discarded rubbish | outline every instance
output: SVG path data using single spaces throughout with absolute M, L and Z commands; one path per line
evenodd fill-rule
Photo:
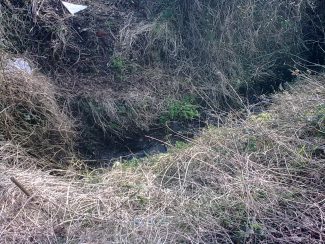
M 62 3 L 69 12 L 73 15 L 87 8 L 87 6 L 83 5 L 69 3 L 64 1 L 61 1 Z
M 12 60 L 10 60 L 8 61 L 7 68 L 11 71 L 12 71 L 16 70 L 25 72 L 29 74 L 32 74 L 32 69 L 28 62 L 22 58 L 16 58 Z

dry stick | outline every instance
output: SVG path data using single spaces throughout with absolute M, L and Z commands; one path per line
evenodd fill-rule
M 27 197 L 31 197 L 31 195 L 29 191 L 20 183 L 13 177 L 11 177 L 10 180 L 24 193 Z
M 10 179 L 24 194 L 31 199 L 32 194 L 19 182 L 13 177 L 10 178 Z M 39 203 L 36 203 L 36 204 L 40 209 L 42 211 L 48 216 L 46 217 L 51 217 L 50 213 L 45 209 L 41 206 L 40 207 Z

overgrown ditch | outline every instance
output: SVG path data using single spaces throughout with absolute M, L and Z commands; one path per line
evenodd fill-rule
M 77 149 L 81 154 L 90 168 L 105 167 L 111 167 L 115 161 L 126 161 L 135 159 L 139 159 L 161 153 L 165 153 L 172 147 L 177 147 L 178 144 L 186 143 L 196 136 L 200 134 L 202 130 L 208 126 L 223 126 L 223 122 L 229 112 L 237 111 L 238 115 L 241 119 L 246 119 L 246 115 L 257 115 L 266 111 L 268 107 L 272 104 L 272 95 L 289 89 L 291 85 L 295 83 L 298 74 L 294 72 L 306 72 L 307 67 L 304 67 L 304 71 L 296 70 L 291 70 L 287 67 L 282 69 L 282 73 L 279 72 L 278 77 L 283 77 L 280 79 L 275 79 L 266 83 L 257 81 L 248 86 L 244 86 L 238 91 L 244 103 L 236 107 L 224 107 L 218 111 L 210 110 L 202 100 L 202 107 L 200 107 L 198 116 L 189 120 L 171 121 L 167 121 L 163 124 L 158 122 L 156 126 L 151 126 L 147 131 L 127 131 L 124 136 L 117 136 L 113 134 L 106 134 L 89 119 L 85 118 L 87 122 L 83 136 L 78 144 Z M 310 60 L 310 63 L 317 64 L 315 60 Z
M 115 161 L 126 161 L 135 159 L 139 159 L 161 153 L 165 153 L 171 148 L 190 142 L 192 138 L 199 135 L 203 129 L 209 126 L 223 126 L 223 122 L 230 110 L 225 108 L 224 112 L 209 111 L 208 108 L 202 108 L 198 117 L 191 120 L 183 121 L 168 121 L 163 124 L 159 124 L 151 127 L 146 131 L 135 132 L 133 131 L 127 131 L 125 136 L 121 137 L 111 134 L 106 134 L 99 128 L 90 123 L 94 122 L 89 120 L 77 145 L 77 149 L 81 154 L 87 164 L 90 168 L 105 167 L 111 167 Z M 263 98 L 260 97 L 261 93 L 251 94 L 251 97 L 247 97 L 247 107 L 237 108 L 239 116 L 244 120 L 248 113 L 256 115 L 263 112 L 271 103 L 271 95 L 275 92 L 279 91 L 279 89 L 274 90 L 274 86 L 270 87 L 266 87 Z
M 210 2 L 181 0 L 177 1 L 103 1 L 79 1 L 88 8 L 72 17 L 58 0 L 46 0 L 41 2 L 35 1 L 31 4 L 23 1 L 0 3 L 1 37 L 0 44 L 7 52 L 26 55 L 39 65 L 40 71 L 53 78 L 63 101 L 61 105 L 68 105 L 73 118 L 77 121 L 78 139 L 75 149 L 89 165 L 96 167 L 100 165 L 109 166 L 113 160 L 128 160 L 167 151 L 169 147 L 194 136 L 208 125 L 221 125 L 223 114 L 233 109 L 241 110 L 245 107 L 260 107 L 253 112 L 262 111 L 269 101 L 261 101 L 260 95 L 268 96 L 284 87 L 295 79 L 295 72 L 319 72 L 320 64 L 324 64 L 324 4 L 320 0 L 310 1 L 277 0 L 273 2 L 263 1 L 249 2 L 243 0 L 215 1 Z

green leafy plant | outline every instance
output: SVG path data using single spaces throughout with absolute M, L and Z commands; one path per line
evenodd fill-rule
M 120 57 L 115 57 L 111 62 L 111 66 L 113 70 L 119 74 L 122 74 L 124 71 L 126 67 L 125 61 Z
M 160 21 L 168 21 L 173 19 L 175 15 L 175 11 L 170 7 L 167 7 L 167 8 L 163 10 L 159 18 Z
M 171 102 L 170 103 L 168 107 L 168 112 L 163 115 L 160 119 L 160 123 L 165 123 L 169 121 L 176 121 L 174 120 L 181 121 L 185 121 L 192 120 L 198 117 L 199 117 L 198 105 L 194 104 L 194 100 L 192 99 L 184 99 L 181 101 L 177 101 L 175 100 Z
M 264 229 L 263 225 L 257 222 L 253 223 L 250 226 L 251 231 L 255 234 L 258 235 L 263 236 L 264 234 L 263 229 L 264 231 Z
M 143 161 L 140 159 L 136 158 L 132 158 L 132 159 L 125 161 L 123 161 L 123 167 L 124 169 L 129 168 L 134 168 L 139 166 L 139 164 Z
M 146 197 L 139 195 L 136 196 L 136 197 L 139 204 L 142 205 L 146 205 L 149 201 L 150 200 Z

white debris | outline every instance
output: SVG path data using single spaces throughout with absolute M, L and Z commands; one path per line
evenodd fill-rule
M 16 59 L 9 60 L 7 66 L 8 70 L 13 71 L 21 71 L 25 72 L 29 74 L 32 74 L 32 69 L 28 62 L 22 58 L 14 58 Z
M 87 6 L 83 5 L 74 4 L 63 1 L 61 1 L 62 3 L 71 14 L 73 15 L 87 8 Z

